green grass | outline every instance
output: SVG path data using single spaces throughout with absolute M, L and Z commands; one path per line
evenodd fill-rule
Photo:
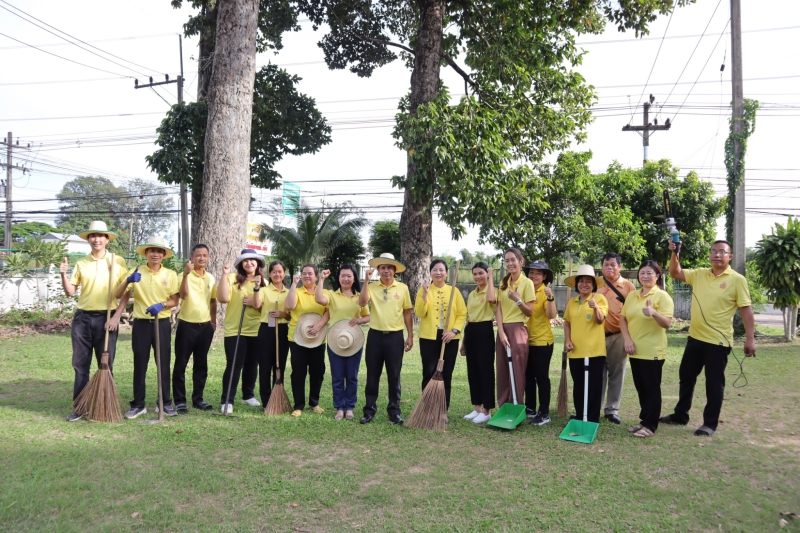
M 266 418 L 258 410 L 236 402 L 236 420 L 193 411 L 162 426 L 146 426 L 132 420 L 120 424 L 66 423 L 72 388 L 71 349 L 68 335 L 43 335 L 0 341 L 0 467 L 0 531 L 104 531 L 315 532 L 362 531 L 570 531 L 575 532 L 800 531 L 799 520 L 779 528 L 780 512 L 800 512 L 800 370 L 798 345 L 775 344 L 759 346 L 758 357 L 745 363 L 749 386 L 739 389 L 728 387 L 719 432 L 711 438 L 694 438 L 704 402 L 704 382 L 701 376 L 689 427 L 662 426 L 652 440 L 633 439 L 626 426 L 637 422 L 638 401 L 628 372 L 622 405 L 622 428 L 603 421 L 595 444 L 583 445 L 557 439 L 566 421 L 557 417 L 547 427 L 524 426 L 507 432 L 478 427 L 460 418 L 470 410 L 464 360 L 460 357 L 454 377 L 450 427 L 443 434 L 392 426 L 386 420 L 385 382 L 376 419 L 369 425 L 333 420 L 329 374 L 323 386 L 323 416 L 306 411 L 301 418 Z M 665 413 L 676 401 L 678 364 L 686 336 L 671 335 L 663 388 Z M 407 417 L 420 392 L 420 364 L 416 345 L 403 364 L 403 412 Z M 115 374 L 125 408 L 131 397 L 132 368 L 129 332 L 120 335 Z M 220 344 L 211 353 L 211 373 L 205 398 L 218 406 L 224 358 Z M 155 401 L 155 370 L 152 364 L 148 378 L 148 409 Z M 560 337 L 552 368 L 555 397 L 560 369 Z M 731 385 L 739 370 L 732 358 L 726 374 Z M 363 367 L 357 416 L 363 404 Z

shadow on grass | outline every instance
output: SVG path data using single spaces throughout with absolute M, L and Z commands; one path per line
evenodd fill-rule
M 24 379 L 19 381 L 4 382 L 0 383 L 0 404 L 7 408 L 23 410 L 51 416 L 65 416 L 71 411 L 73 381 L 56 380 Z

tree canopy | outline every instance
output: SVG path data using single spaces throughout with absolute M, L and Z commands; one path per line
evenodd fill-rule
M 393 220 L 376 221 L 371 228 L 368 243 L 369 251 L 373 257 L 378 257 L 383 253 L 390 253 L 397 259 L 401 258 L 401 253 L 399 223 Z

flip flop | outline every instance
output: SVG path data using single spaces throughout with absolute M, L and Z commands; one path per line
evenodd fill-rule
M 628 428 L 628 432 L 633 433 L 635 433 L 642 429 L 644 427 L 640 424 L 637 424 Z
M 641 438 L 646 438 L 653 437 L 655 433 L 651 430 L 645 427 L 641 427 L 641 429 L 640 429 L 634 433 L 633 434 L 634 437 Z
M 703 425 L 694 432 L 695 437 L 696 436 L 703 436 L 707 437 L 712 435 L 716 432 L 715 431 L 707 426 Z

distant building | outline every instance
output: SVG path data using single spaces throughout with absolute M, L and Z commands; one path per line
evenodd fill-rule
M 88 242 L 77 235 L 70 235 L 66 238 L 67 244 L 67 252 L 73 254 L 79 254 L 77 253 L 88 254 L 91 252 L 91 247 Z M 59 242 L 64 239 L 64 235 L 60 233 L 51 232 L 44 234 L 41 238 L 43 242 Z

